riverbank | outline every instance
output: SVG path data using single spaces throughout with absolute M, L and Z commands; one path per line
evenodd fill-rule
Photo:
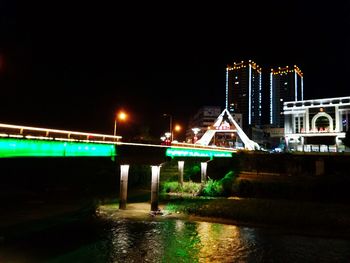
M 158 216 L 150 216 L 150 202 L 136 203 L 128 203 L 127 210 L 118 210 L 117 204 L 113 203 L 101 205 L 98 212 L 110 218 L 122 218 L 147 220 L 177 219 L 203 221 L 244 226 L 270 228 L 290 234 L 307 235 L 350 239 L 350 206 L 342 204 L 335 204 L 329 203 L 325 204 L 316 202 L 306 202 L 283 200 L 244 198 L 237 198 L 233 197 L 225 198 L 211 198 L 195 197 L 188 195 L 161 195 L 159 206 L 163 214 Z
M 245 198 L 203 198 L 187 196 L 175 196 L 168 195 L 163 197 L 166 204 L 165 209 L 172 212 L 180 212 L 190 215 L 192 219 L 198 219 L 233 224 L 252 226 L 282 228 L 291 233 L 337 237 L 350 238 L 350 205 L 326 203 L 293 201 L 284 200 Z
M 290 234 L 307 235 L 350 239 L 350 206 L 346 204 L 313 202 L 279 199 L 247 198 L 240 198 L 236 197 L 222 198 L 200 197 L 187 194 L 165 194 L 160 196 L 159 207 L 162 213 L 155 215 L 150 212 L 150 193 L 148 189 L 135 189 L 130 191 L 126 210 L 119 210 L 119 199 L 115 196 L 106 198 L 94 203 L 84 201 L 68 202 L 61 200 L 56 203 L 30 202 L 23 206 L 11 206 L 0 215 L 0 242 L 18 238 L 58 226 L 86 220 L 96 215 L 109 220 L 118 219 L 146 220 L 151 221 L 173 219 L 210 222 L 244 226 L 270 228 Z

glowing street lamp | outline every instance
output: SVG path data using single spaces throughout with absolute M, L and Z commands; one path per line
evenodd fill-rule
M 200 130 L 200 128 L 192 128 L 192 132 L 193 131 L 195 136 L 194 137 L 194 142 L 192 143 L 196 143 L 197 139 L 198 139 L 197 136 L 197 135 Z
M 116 136 L 116 135 L 117 119 L 121 121 L 125 121 L 126 120 L 128 116 L 124 111 L 119 111 L 121 112 L 117 113 L 114 119 L 114 136 Z
M 171 133 L 170 132 L 166 132 L 165 135 L 166 139 L 169 139 L 171 137 Z
M 179 124 L 176 124 L 174 128 L 175 133 L 176 132 L 179 132 L 183 129 L 182 128 Z M 174 135 L 172 136 L 174 137 Z M 173 139 L 174 139 L 175 138 L 173 138 Z
M 167 132 L 165 134 L 166 139 L 165 142 L 166 145 L 170 145 L 171 143 L 170 139 L 172 134 L 173 133 Z
M 180 125 L 177 124 L 175 127 L 175 131 L 179 132 L 180 130 L 181 132 L 181 128 L 182 129 Z

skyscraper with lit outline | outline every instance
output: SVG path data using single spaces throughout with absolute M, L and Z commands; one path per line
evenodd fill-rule
M 248 132 L 249 128 L 253 126 L 260 126 L 262 117 L 261 97 L 262 85 L 262 70 L 254 61 L 248 60 L 250 61 L 242 61 L 239 63 L 234 62 L 233 65 L 228 65 L 226 69 L 226 101 L 225 106 L 229 111 L 231 113 L 238 113 L 242 114 L 242 127 L 245 132 Z
M 270 124 L 276 127 L 284 127 L 283 103 L 290 101 L 297 101 L 304 100 L 303 74 L 299 68 L 295 65 L 292 67 L 287 66 L 283 68 L 279 67 L 276 69 L 271 69 L 270 76 Z

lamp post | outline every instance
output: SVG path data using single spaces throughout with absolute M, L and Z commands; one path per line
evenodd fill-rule
M 194 133 L 194 142 L 192 143 L 196 143 L 197 139 L 197 135 L 200 130 L 200 128 L 192 128 L 192 130 Z
M 164 117 L 169 117 L 169 121 L 170 123 L 169 128 L 170 130 L 169 131 L 171 135 L 170 136 L 170 140 L 173 141 L 173 137 L 172 124 L 172 115 L 168 114 L 163 114 Z
M 171 145 L 170 136 L 171 138 L 171 133 L 170 132 L 166 132 L 165 135 L 165 139 L 166 137 L 165 141 L 165 145 Z
M 174 131 L 179 133 L 181 131 L 182 127 L 178 124 L 176 124 L 174 128 Z M 174 137 L 174 135 L 172 136 Z M 173 138 L 173 139 L 174 139 L 175 138 Z
M 114 119 L 114 136 L 116 136 L 117 118 L 118 119 L 122 121 L 125 121 L 127 118 L 127 114 L 123 111 L 119 111 L 121 112 L 117 113 Z

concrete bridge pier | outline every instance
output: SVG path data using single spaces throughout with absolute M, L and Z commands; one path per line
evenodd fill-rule
M 151 168 L 152 175 L 151 186 L 151 211 L 158 211 L 158 204 L 159 186 L 159 178 L 161 165 L 152 165 Z
M 129 170 L 129 165 L 120 165 L 120 196 L 119 205 L 119 209 L 126 209 L 127 195 L 128 174 Z
M 207 162 L 201 162 L 201 183 L 204 184 L 206 183 L 207 179 Z
M 184 161 L 178 161 L 178 169 L 179 173 L 178 176 L 179 174 L 178 181 L 179 185 L 183 186 L 183 182 L 184 168 Z

